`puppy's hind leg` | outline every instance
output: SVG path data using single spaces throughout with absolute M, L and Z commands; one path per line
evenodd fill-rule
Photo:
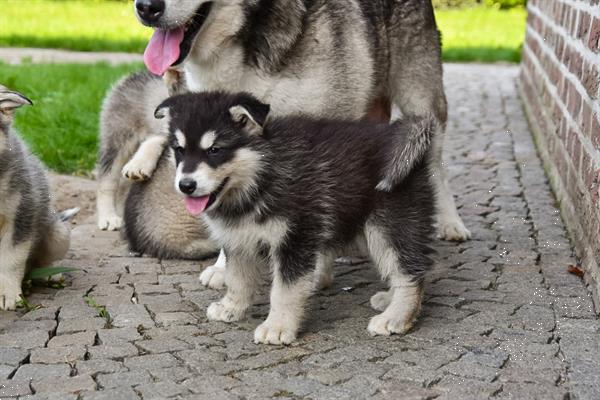
M 118 214 L 116 206 L 118 189 L 121 178 L 121 172 L 114 164 L 107 173 L 102 173 L 99 178 L 96 203 L 97 207 L 97 224 L 99 229 L 112 231 L 120 229 L 123 224 L 123 219 Z
M 315 280 L 314 285 L 316 290 L 324 289 L 330 287 L 333 283 L 333 266 L 335 258 L 335 253 L 327 251 L 322 253 L 318 255 L 315 273 Z
M 66 224 L 60 221 L 55 221 L 46 234 L 39 249 L 35 255 L 35 259 L 34 263 L 36 267 L 42 267 L 47 266 L 56 261 L 63 259 L 68 251 L 70 246 L 70 231 Z
M 371 304 L 374 308 L 384 312 L 372 318 L 368 326 L 368 330 L 371 335 L 379 335 L 404 334 L 410 329 L 420 310 L 423 290 L 422 289 L 422 277 L 408 271 L 424 271 L 430 262 L 427 256 L 427 248 L 420 249 L 417 243 L 402 243 L 399 247 L 386 232 L 383 225 L 372 219 L 366 225 L 365 232 L 370 255 L 383 278 L 389 281 L 390 287 L 389 292 L 379 292 L 371 298 Z M 408 263 L 412 263 L 411 268 L 406 268 Z M 404 237 L 407 241 L 410 242 L 410 238 Z

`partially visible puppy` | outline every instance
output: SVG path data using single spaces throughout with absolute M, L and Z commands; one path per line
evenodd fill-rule
M 390 291 L 376 294 L 372 299 L 373 308 L 383 312 L 371 319 L 367 330 L 373 335 L 403 334 L 410 328 L 420 309 L 423 279 L 432 262 L 429 257 L 434 211 L 434 191 L 425 155 L 417 160 L 402 158 L 410 137 L 417 134 L 429 141 L 435 129 L 433 120 L 409 118 L 392 124 L 311 119 L 306 117 L 268 118 L 269 107 L 248 94 L 229 95 L 217 91 L 171 97 L 156 109 L 157 118 L 168 117 L 171 144 L 177 165 L 175 185 L 184 196 L 189 214 L 202 216 L 212 236 L 225 251 L 228 263 L 225 272 L 226 295 L 223 299 L 210 305 L 207 311 L 208 319 L 228 322 L 241 319 L 253 301 L 263 272 L 271 270 L 273 278 L 268 319 L 256 329 L 254 338 L 257 343 L 288 344 L 296 339 L 307 300 L 315 286 L 315 271 L 325 272 L 333 257 L 339 250 L 356 242 L 367 251 L 383 279 L 389 283 Z M 386 190 L 377 190 L 383 181 L 390 184 Z M 401 169 L 408 172 L 407 176 L 397 173 Z
M 31 154 L 12 128 L 14 110 L 24 105 L 32 105 L 31 101 L 21 94 L 0 85 L 0 310 L 13 310 L 21 295 L 22 280 L 29 268 L 47 265 L 64 257 L 70 245 L 70 231 L 59 219 L 58 215 L 50 206 L 49 186 L 44 168 L 38 159 Z

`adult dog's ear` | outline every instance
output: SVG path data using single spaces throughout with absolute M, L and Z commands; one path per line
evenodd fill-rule
M 33 105 L 32 101 L 22 94 L 18 92 L 9 90 L 0 85 L 0 112 L 8 115 L 12 115 L 13 111 L 18 108 L 24 105 Z
M 242 104 L 236 105 L 230 108 L 229 111 L 233 120 L 234 121 L 244 127 L 247 132 L 254 135 L 261 135 L 270 110 L 270 105 L 266 104 L 254 99 L 251 101 L 247 101 Z
M 170 99 L 165 99 L 162 103 L 158 105 L 154 112 L 154 117 L 157 119 L 161 119 L 165 118 L 168 114 L 169 109 L 171 105 Z

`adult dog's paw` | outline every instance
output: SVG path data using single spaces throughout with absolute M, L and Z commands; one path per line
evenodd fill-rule
M 412 319 L 410 320 L 395 318 L 384 313 L 382 313 L 373 317 L 370 321 L 368 327 L 368 332 L 373 336 L 389 336 L 392 334 L 405 334 L 412 326 Z
M 211 265 L 213 266 L 209 266 L 200 274 L 199 279 L 202 285 L 206 286 L 212 289 L 221 289 L 225 288 L 225 267 L 223 266 Z
M 115 231 L 120 229 L 123 225 L 123 219 L 115 214 L 110 216 L 103 216 L 98 218 L 98 228 L 102 230 L 109 231 Z
M 0 310 L 14 310 L 16 307 L 18 301 L 20 301 L 22 292 L 20 283 L 11 282 L 11 280 L 4 277 L 6 276 L 0 276 Z
M 241 320 L 246 312 L 247 307 L 243 307 L 237 306 L 233 304 L 225 299 L 221 300 L 221 301 L 210 304 L 207 310 L 207 318 L 212 321 L 232 322 Z
M 144 181 L 149 179 L 152 175 L 156 166 L 155 160 L 144 159 L 140 157 L 135 157 L 125 165 L 122 170 L 122 174 L 124 178 L 134 181 Z
M 286 325 L 285 321 L 273 321 L 268 319 L 257 327 L 254 334 L 254 342 L 257 344 L 288 345 L 295 341 L 297 333 L 297 329 Z

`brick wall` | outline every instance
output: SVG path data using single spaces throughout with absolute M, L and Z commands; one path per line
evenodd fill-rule
M 520 84 L 521 93 L 534 135 L 553 187 L 561 206 L 561 211 L 568 226 L 579 256 L 586 271 L 586 280 L 592 285 L 596 300 L 596 304 L 600 306 L 600 268 L 600 99 L 600 0 L 529 0 L 526 37 L 524 45 Z

